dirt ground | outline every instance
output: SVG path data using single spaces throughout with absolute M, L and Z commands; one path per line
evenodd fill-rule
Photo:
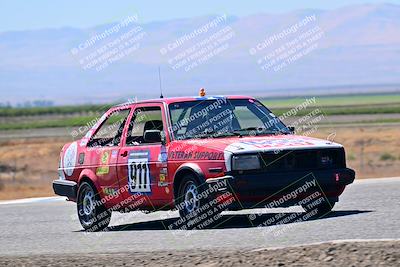
M 336 142 L 343 144 L 346 150 L 346 157 L 348 167 L 355 169 L 357 178 L 368 178 L 391 177 L 400 176 L 400 124 L 393 126 L 359 126 L 355 127 L 341 126 L 340 127 L 334 126 L 319 128 L 317 132 L 310 136 L 327 139 L 332 139 Z
M 0 266 L 87 266 L 89 261 L 91 265 L 102 266 L 210 266 L 361 266 L 399 266 L 400 262 L 400 241 L 381 241 L 379 242 L 359 242 L 331 243 L 275 249 L 266 249 L 247 251 L 227 251 L 217 250 L 209 251 L 205 250 L 195 251 L 165 251 L 143 252 L 105 253 L 101 254 L 47 255 L 17 256 L 0 256 Z
M 59 153 L 63 145 L 71 140 L 71 137 L 47 137 L 43 138 L 28 138 L 8 139 L 0 141 L 0 199 L 10 199 L 53 195 L 51 181 L 57 178 L 57 172 Z M 356 170 L 357 175 L 357 179 L 376 177 L 387 177 L 400 176 L 400 125 L 374 126 L 369 125 L 352 127 L 346 126 L 329 126 L 319 127 L 316 132 L 312 132 L 310 135 L 318 138 L 331 139 L 344 145 L 346 149 L 348 166 Z
M 0 199 L 12 199 L 30 197 L 49 196 L 54 195 L 51 186 L 51 181 L 57 178 L 58 159 L 60 151 L 64 143 L 68 141 L 64 138 L 24 138 L 26 139 L 2 141 L 0 144 Z

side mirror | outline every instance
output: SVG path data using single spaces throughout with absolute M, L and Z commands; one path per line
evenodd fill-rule
M 288 127 L 288 128 L 291 133 L 294 134 L 295 132 L 295 127 L 291 126 Z
M 144 134 L 144 142 L 147 143 L 157 143 L 161 142 L 162 144 L 162 139 L 161 135 L 162 135 L 160 130 L 146 130 Z

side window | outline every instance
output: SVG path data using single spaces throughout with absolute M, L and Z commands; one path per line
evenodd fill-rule
M 136 109 L 129 125 L 129 129 L 127 137 L 126 144 L 129 146 L 141 145 L 142 144 L 151 143 L 153 142 L 146 141 L 144 137 L 146 131 L 151 130 L 156 130 L 163 131 L 163 126 L 161 108 L 159 107 L 144 107 Z
M 130 112 L 130 108 L 126 110 L 119 110 L 112 112 L 97 130 L 95 134 L 92 137 L 87 146 L 93 147 L 110 146 L 118 146 L 120 143 L 123 130 L 128 116 Z

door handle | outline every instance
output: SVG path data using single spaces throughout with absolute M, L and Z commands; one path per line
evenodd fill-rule
M 121 153 L 122 158 L 123 157 L 127 157 L 128 155 L 128 151 L 123 151 L 125 152 Z

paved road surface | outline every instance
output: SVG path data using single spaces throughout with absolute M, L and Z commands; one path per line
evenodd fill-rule
M 228 212 L 223 218 L 228 220 L 216 229 L 192 231 L 166 230 L 164 226 L 175 219 L 160 219 L 166 216 L 167 212 L 158 212 L 147 215 L 139 212 L 113 215 L 112 225 L 116 226 L 111 231 L 103 233 L 88 233 L 82 232 L 76 214 L 76 209 L 74 203 L 59 201 L 47 201 L 32 203 L 4 204 L 0 205 L 0 255 L 26 255 L 41 254 L 125 252 L 134 251 L 148 252 L 155 251 L 197 249 L 247 250 L 260 248 L 288 246 L 293 245 L 344 239 L 400 239 L 400 179 L 379 179 L 358 181 L 347 188 L 333 212 L 327 218 L 265 227 L 254 227 L 279 212 L 284 212 L 288 214 L 302 212 L 301 208 L 278 209 L 268 210 L 247 210 L 239 212 Z M 250 224 L 249 217 L 263 211 L 263 216 L 257 216 Z

